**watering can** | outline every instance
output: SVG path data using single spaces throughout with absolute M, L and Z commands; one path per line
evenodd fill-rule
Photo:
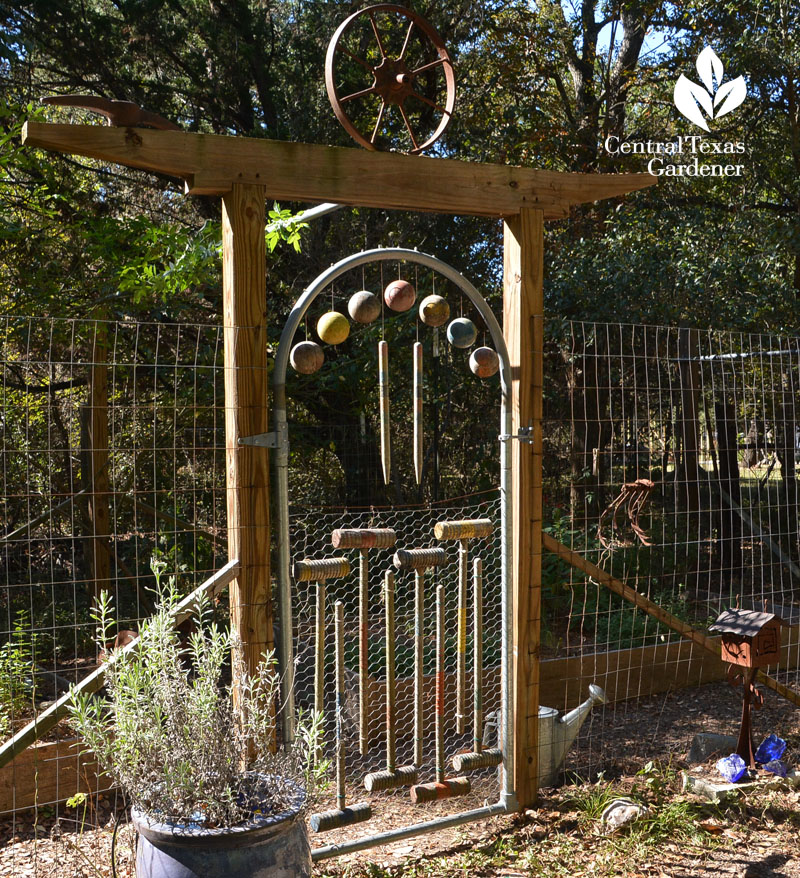
M 582 725 L 595 703 L 605 703 L 606 697 L 603 689 L 595 684 L 589 684 L 590 698 L 561 717 L 555 708 L 540 706 L 538 714 L 539 740 L 538 787 L 551 786 L 555 784 L 567 752 L 574 741 Z

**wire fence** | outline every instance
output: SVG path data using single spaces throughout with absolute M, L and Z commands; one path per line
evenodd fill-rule
M 687 748 L 691 730 L 733 731 L 741 707 L 717 659 L 605 587 L 592 569 L 635 589 L 678 620 L 704 632 L 721 610 L 734 604 L 772 611 L 797 626 L 800 565 L 796 469 L 800 431 L 800 339 L 667 328 L 550 321 L 545 354 L 545 530 L 549 539 L 575 553 L 583 568 L 544 553 L 540 663 L 542 703 L 563 711 L 585 700 L 591 681 L 605 688 L 608 704 L 593 707 L 565 767 L 585 778 L 635 760 Z M 0 321 L 0 464 L 3 479 L 0 578 L 0 722 L 6 738 L 97 664 L 90 606 L 100 587 L 112 591 L 121 628 L 134 628 L 153 608 L 153 556 L 189 590 L 227 561 L 222 330 L 219 326 L 9 317 Z M 391 398 L 410 402 L 393 408 L 396 475 L 388 487 L 381 477 L 376 380 L 366 381 L 335 351 L 319 376 L 293 376 L 289 385 L 292 449 L 290 480 L 293 559 L 328 557 L 334 527 L 393 527 L 399 548 L 432 547 L 434 522 L 448 518 L 487 517 L 497 523 L 497 388 L 472 379 L 456 353 L 434 335 L 425 341 L 426 424 L 434 424 L 422 486 L 411 477 L 411 337 L 387 319 L 385 331 L 392 345 Z M 369 556 L 369 745 L 363 754 L 358 746 L 357 553 L 349 553 L 354 574 L 328 584 L 327 648 L 332 649 L 332 603 L 342 599 L 345 608 L 347 696 L 347 798 L 364 799 L 363 776 L 385 760 L 385 634 L 380 582 L 394 549 Z M 71 731 L 60 724 L 45 743 L 9 765 L 0 783 L 3 838 L 80 822 L 80 813 L 62 803 L 80 787 L 96 785 L 92 766 L 70 749 Z M 474 541 L 469 550 L 484 563 L 484 714 L 490 717 L 499 700 L 498 528 L 491 539 Z M 396 571 L 398 765 L 411 758 L 412 573 Z M 455 585 L 456 551 L 447 546 L 447 563 L 426 575 L 425 679 L 434 662 L 434 585 L 444 584 L 447 597 L 445 667 L 449 680 L 457 663 Z M 296 702 L 307 709 L 313 699 L 314 605 L 310 583 L 296 583 Z M 767 672 L 796 690 L 800 645 L 796 627 L 785 630 L 781 664 Z M 719 687 L 720 709 L 685 722 L 694 687 L 710 680 Z M 449 757 L 470 745 L 472 729 L 456 734 L 453 691 L 448 685 L 445 749 Z M 435 753 L 431 697 L 425 701 L 422 781 L 430 778 Z M 103 827 L 117 807 L 111 792 L 93 798 L 89 824 Z M 393 820 L 403 793 L 372 795 L 378 823 Z M 495 768 L 473 775 L 475 797 L 496 798 Z M 351 355 L 374 351 L 377 329 L 349 341 Z M 476 804 L 453 799 L 432 806 L 442 813 Z M 327 653 L 325 699 L 331 704 L 333 664 Z M 472 649 L 466 644 L 467 687 L 472 685 Z M 754 718 L 763 730 L 773 713 Z M 31 874 L 49 874 L 43 859 Z
M 703 632 L 722 610 L 732 606 L 774 612 L 796 627 L 800 619 L 800 581 L 796 466 L 800 456 L 800 339 L 671 328 L 577 322 L 552 326 L 549 364 L 552 381 L 546 404 L 546 529 L 553 538 L 683 621 Z M 584 691 L 593 680 L 605 688 L 615 702 L 595 711 L 572 758 L 583 777 L 603 767 L 627 720 L 639 709 L 638 699 L 659 694 L 661 709 L 672 691 L 720 676 L 718 660 L 580 570 L 545 554 L 542 637 L 546 655 L 580 659 L 570 666 L 584 677 L 570 692 Z M 794 687 L 800 655 L 797 627 L 785 629 L 781 665 L 767 672 Z M 652 735 L 633 736 L 626 748 L 631 757 L 654 751 Z M 720 686 L 720 704 L 738 696 Z M 730 721 L 723 730 L 709 717 L 713 731 L 736 731 Z M 652 733 L 656 736 L 660 721 L 653 717 Z

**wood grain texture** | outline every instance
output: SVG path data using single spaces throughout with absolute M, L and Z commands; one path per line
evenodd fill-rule
M 515 688 L 515 785 L 520 807 L 527 807 L 536 800 L 538 734 L 538 701 L 542 534 L 542 388 L 543 364 L 543 213 L 539 210 L 523 210 L 520 215 L 506 220 L 504 240 L 504 334 L 510 357 L 512 376 L 511 402 L 512 410 L 512 434 L 517 434 L 521 427 L 532 427 L 531 444 L 512 439 L 513 569 L 512 574 L 514 625 L 513 653 Z
M 92 793 L 112 789 L 112 780 L 99 771 L 97 763 L 91 754 L 80 754 L 82 743 L 75 739 L 55 742 L 41 742 L 31 747 L 13 762 L 0 769 L 0 814 L 64 802 L 79 792 Z
M 621 195 L 656 184 L 657 178 L 649 174 L 602 175 L 558 172 L 347 148 L 185 132 L 27 122 L 22 133 L 24 144 L 103 160 L 178 177 L 186 181 L 188 194 L 226 194 L 235 184 L 266 185 L 272 198 L 444 213 L 498 217 L 516 215 L 524 208 L 539 208 L 547 220 L 567 217 L 570 206 Z
M 270 573 L 269 464 L 267 448 L 238 444 L 238 439 L 268 432 L 267 381 L 265 210 L 265 192 L 263 186 L 237 185 L 223 199 L 223 303 L 228 542 L 229 557 L 238 558 L 242 569 L 230 589 L 231 620 L 239 636 L 246 671 L 253 673 L 265 650 L 274 650 Z

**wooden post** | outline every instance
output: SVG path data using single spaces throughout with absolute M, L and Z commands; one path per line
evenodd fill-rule
M 89 450 L 88 459 L 91 490 L 88 499 L 89 519 L 91 531 L 91 557 L 92 575 L 95 597 L 110 586 L 110 562 L 109 539 L 110 530 L 109 487 L 107 353 L 107 331 L 104 323 L 96 322 L 92 347 L 90 381 L 90 410 L 88 414 Z
M 514 627 L 515 785 L 520 807 L 525 807 L 535 802 L 538 765 L 539 650 L 541 603 L 542 517 L 542 422 L 543 347 L 543 211 L 528 208 L 506 220 L 504 232 L 504 334 L 509 351 L 512 371 L 512 433 L 516 436 L 521 428 L 531 427 L 530 443 L 512 439 L 513 519 L 513 558 L 512 567 Z
M 266 195 L 263 185 L 235 184 L 223 198 L 223 296 L 228 545 L 229 557 L 240 560 L 240 572 L 230 587 L 231 620 L 240 638 L 245 671 L 253 673 L 266 649 L 274 649 L 270 576 L 269 488 L 268 451 L 263 447 L 239 444 L 239 439 L 266 433 L 268 424 L 267 401 L 265 202 Z

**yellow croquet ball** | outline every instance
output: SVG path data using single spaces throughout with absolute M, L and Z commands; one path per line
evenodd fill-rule
M 324 314 L 320 317 L 317 323 L 317 333 L 321 340 L 327 344 L 336 345 L 342 343 L 348 338 L 350 330 L 350 326 L 346 317 L 338 311 L 332 311 Z

